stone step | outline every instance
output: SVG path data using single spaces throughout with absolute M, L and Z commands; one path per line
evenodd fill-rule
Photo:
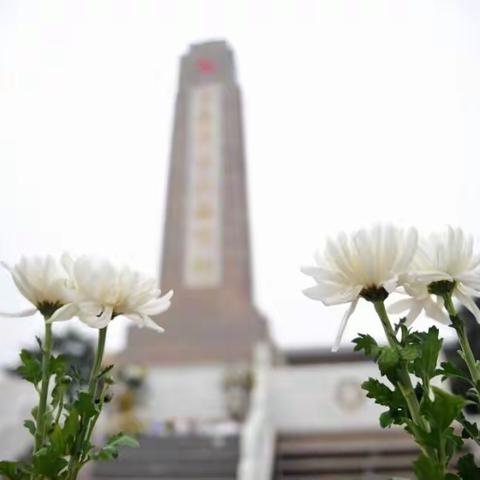
M 228 448 L 229 447 L 238 449 L 239 441 L 237 436 L 214 437 L 208 436 L 167 436 L 163 437 L 145 436 L 141 436 L 137 438 L 142 448 L 151 448 L 156 449 L 160 447 L 169 449 L 180 448 L 196 448 L 200 446 L 204 446 L 209 448 L 214 447 Z
M 236 462 L 227 464 L 213 462 L 197 464 L 188 464 L 178 461 L 174 463 L 154 462 L 153 461 L 137 463 L 120 463 L 113 461 L 105 464 L 97 464 L 95 471 L 95 478 L 102 478 L 102 476 L 118 477 L 118 478 L 142 476 L 163 478 L 168 477 L 176 478 L 191 477 L 197 475 L 214 478 L 221 477 L 235 476 L 237 466 Z
M 330 449 L 353 450 L 359 447 L 370 450 L 381 449 L 393 449 L 391 450 L 410 448 L 415 445 L 411 439 L 403 432 L 400 433 L 396 432 L 389 435 L 376 432 L 365 432 L 362 436 L 355 432 L 351 435 L 327 434 L 323 435 L 301 434 L 287 434 L 279 435 L 277 439 L 277 445 L 280 450 L 307 450 L 311 449 L 315 450 L 326 449 Z
M 120 450 L 120 455 L 116 460 L 107 462 L 96 462 L 92 476 L 92 480 L 111 480 L 115 479 L 132 480 L 151 480 L 155 479 L 172 480 L 207 480 L 235 480 L 238 461 L 239 449 L 238 437 L 215 438 L 202 436 L 179 437 L 173 436 L 171 437 L 139 437 L 140 448 L 136 449 L 124 448 Z
M 332 475 L 328 474 L 324 475 L 298 475 L 292 476 L 278 475 L 274 476 L 276 480 L 392 480 L 392 478 L 404 480 L 412 480 L 412 473 L 410 469 L 409 471 L 404 471 L 390 472 L 388 475 L 384 474 L 367 473 L 357 474 L 346 474 L 336 473 Z
M 314 434 L 300 433 L 282 434 L 277 437 L 275 471 L 274 479 L 279 480 L 329 480 L 358 480 L 379 479 L 384 480 L 395 476 L 402 477 L 411 477 L 411 466 L 418 453 L 418 448 L 406 434 L 400 431 L 391 430 L 387 431 L 336 433 Z
M 238 449 L 216 449 L 200 448 L 187 451 L 181 449 L 171 450 L 153 449 L 145 450 L 141 448 L 124 448 L 119 450 L 120 453 L 117 462 L 124 462 L 149 460 L 162 461 L 203 462 L 201 461 L 235 461 L 238 457 Z
M 156 475 L 154 476 L 139 476 L 137 475 L 133 476 L 131 475 L 123 476 L 116 473 L 112 474 L 100 475 L 95 474 L 95 480 L 112 480 L 116 479 L 127 480 L 235 480 L 237 475 L 225 476 L 213 476 L 210 474 L 205 475 L 200 472 L 192 476 L 177 476 L 173 475 L 161 476 Z M 312 480 L 310 476 L 308 480 Z
M 417 455 L 407 454 L 406 455 L 386 456 L 373 456 L 363 457 L 359 456 L 345 457 L 340 459 L 332 457 L 292 460 L 279 459 L 277 463 L 277 469 L 284 474 L 290 475 L 305 474 L 327 474 L 340 473 L 347 474 L 373 471 L 378 472 L 388 472 L 405 470 L 409 470 Z
M 320 446 L 315 444 L 306 446 L 291 446 L 287 447 L 280 445 L 277 448 L 277 454 L 279 457 L 292 459 L 301 458 L 319 457 L 340 458 L 346 456 L 363 456 L 386 455 L 392 456 L 401 455 L 408 453 L 412 455 L 417 455 L 419 451 L 415 445 L 409 445 L 404 448 L 397 446 L 387 444 L 370 446 L 366 445 L 324 445 Z

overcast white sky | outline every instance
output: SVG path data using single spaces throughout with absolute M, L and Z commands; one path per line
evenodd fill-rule
M 165 189 L 179 57 L 192 43 L 213 39 L 226 39 L 234 49 L 244 101 L 257 304 L 270 320 L 275 337 L 282 346 L 331 345 L 343 308 L 328 309 L 303 297 L 300 291 L 311 283 L 298 271 L 327 233 L 380 219 L 427 227 L 455 223 L 480 234 L 479 208 L 480 44 L 480 3 L 475 1 L 368 1 L 364 0 L 284 1 L 149 1 L 145 0 L 77 1 L 0 0 L 0 258 L 13 263 L 23 254 L 57 253 L 65 250 L 106 255 L 155 275 L 158 268 L 165 200 Z M 41 326 L 41 318 L 5 320 L 0 339 L 0 361 L 10 360 Z M 13 310 L 25 305 L 6 273 L 0 273 L 0 310 Z M 374 316 L 361 313 L 352 320 L 346 335 L 377 328 Z M 124 325 L 116 321 L 111 340 L 117 346 L 122 342 Z

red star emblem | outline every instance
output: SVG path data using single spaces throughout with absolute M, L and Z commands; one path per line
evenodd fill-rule
M 216 67 L 215 63 L 212 61 L 206 58 L 201 58 L 197 60 L 196 65 L 198 71 L 203 74 L 209 74 L 215 71 Z

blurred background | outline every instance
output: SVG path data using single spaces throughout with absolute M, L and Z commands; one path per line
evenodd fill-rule
M 383 219 L 428 230 L 452 223 L 480 235 L 478 174 L 480 107 L 480 5 L 474 1 L 252 1 L 39 1 L 0 1 L 0 259 L 13 265 L 23 255 L 69 252 L 103 255 L 161 278 L 164 292 L 182 281 L 165 270 L 166 236 L 172 234 L 171 242 L 185 242 L 179 223 L 188 202 L 188 183 L 178 183 L 167 196 L 169 172 L 185 160 L 181 147 L 175 148 L 175 118 L 180 132 L 188 131 L 186 100 L 191 85 L 200 85 L 227 81 L 232 103 L 222 103 L 219 125 L 233 117 L 227 140 L 217 131 L 221 144 L 232 147 L 216 160 L 241 166 L 230 184 L 241 195 L 230 211 L 239 213 L 240 264 L 248 265 L 238 302 L 252 307 L 252 327 L 268 345 L 273 364 L 286 365 L 289 351 L 299 358 L 326 359 L 337 330 L 344 307 L 328 309 L 305 298 L 300 291 L 311 284 L 298 267 L 312 262 L 312 255 L 330 233 L 353 228 Z M 34 335 L 42 332 L 41 317 L 5 321 L 0 340 L 0 364 L 14 366 L 20 348 L 34 345 Z M 303 380 L 293 380 L 289 370 L 279 381 L 287 392 L 294 383 L 303 396 L 298 401 L 299 409 L 314 398 L 311 416 L 324 404 L 309 390 L 319 371 L 300 371 Z M 159 320 L 168 333 L 154 340 L 161 350 L 177 344 L 182 331 L 173 322 L 187 326 L 195 321 L 185 312 L 164 314 Z M 382 335 L 376 320 L 364 304 L 349 324 L 344 340 L 344 352 L 350 353 L 349 342 L 358 331 Z M 6 272 L 0 273 L 0 311 L 15 311 L 26 305 Z M 125 353 L 129 326 L 118 318 L 110 327 L 108 354 L 136 360 Z M 228 364 L 222 354 L 203 363 L 201 352 L 191 356 L 185 352 L 168 358 L 169 365 Z M 346 377 L 337 391 L 356 405 L 355 378 Z M 73 328 L 80 336 L 93 333 L 75 321 L 57 328 L 60 333 Z M 284 425 L 280 429 L 301 430 L 308 422 L 308 418 Z M 170 257 L 184 273 L 182 252 L 175 251 Z M 208 298 L 196 299 L 180 292 L 179 299 L 201 301 L 208 311 Z M 188 138 L 179 133 L 178 144 L 188 151 Z M 210 374 L 188 370 L 201 383 Z M 365 413 L 357 409 L 346 431 Z M 234 380 L 248 390 L 249 381 L 241 375 Z M 325 417 L 309 425 L 318 433 Z M 180 62 L 182 55 L 186 82 L 182 88 Z M 255 334 L 243 338 L 245 345 L 253 346 Z M 142 336 L 134 334 L 132 345 L 142 345 Z M 375 424 L 377 409 L 371 410 L 371 426 Z M 171 413 L 161 414 L 155 421 L 164 421 Z M 217 191 L 222 199 L 232 189 Z M 199 67 L 192 76 L 189 65 Z M 188 175 L 188 162 L 180 168 Z

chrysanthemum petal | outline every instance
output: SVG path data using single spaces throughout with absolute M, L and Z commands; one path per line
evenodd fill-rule
M 19 312 L 0 312 L 0 317 L 11 318 L 19 318 L 31 316 L 35 314 L 38 310 L 35 308 L 29 308 L 31 309 L 26 309 Z
M 113 313 L 113 307 L 109 305 L 108 305 L 104 307 L 104 311 L 102 313 L 98 318 L 98 325 L 103 324 L 105 327 L 111 321 Z
M 143 326 L 143 319 L 141 315 L 137 313 L 134 313 L 130 314 L 122 314 L 120 315 L 135 323 L 138 327 L 142 328 Z
M 75 262 L 71 255 L 69 253 L 65 252 L 66 253 L 63 253 L 60 260 L 63 267 L 67 273 L 71 276 L 73 275 Z
M 157 315 L 164 312 L 169 309 L 171 303 L 168 298 L 163 297 L 153 300 L 152 300 L 139 308 L 142 314 L 150 316 L 153 315 Z
M 401 314 L 411 309 L 413 305 L 415 302 L 415 300 L 411 298 L 403 298 L 389 305 L 387 309 L 388 313 L 395 314 Z
M 396 269 L 401 272 L 405 271 L 409 266 L 414 256 L 417 249 L 418 241 L 418 233 L 416 229 L 412 227 L 413 228 L 409 228 L 405 234 L 405 238 L 403 246 L 399 253 L 399 257 L 396 261 Z
M 459 281 L 464 285 L 469 287 L 475 290 L 480 290 L 480 276 L 479 272 L 471 271 L 467 272 L 465 272 L 455 276 L 455 280 Z
M 324 268 L 317 266 L 301 266 L 301 272 L 307 275 L 314 277 L 318 281 L 331 281 L 336 282 L 341 281 L 346 279 L 345 275 L 339 271 L 335 271 Z
M 354 312 L 356 308 L 359 297 L 352 301 L 349 307 L 345 313 L 343 317 L 334 343 L 332 347 L 332 352 L 338 351 L 340 345 L 349 319 Z
M 308 297 L 315 300 L 319 300 L 327 306 L 341 304 L 353 301 L 358 295 L 361 289 L 361 288 L 353 289 L 355 288 L 349 287 L 345 288 L 337 285 L 334 287 L 323 284 L 307 288 L 302 291 Z
M 83 314 L 87 316 L 100 316 L 103 310 L 104 310 L 101 304 L 95 301 L 82 301 L 77 303 L 78 308 L 81 312 Z
M 464 292 L 461 286 L 456 288 L 454 292 L 454 295 L 473 315 L 479 324 L 480 322 L 480 310 L 473 299 Z
M 445 325 L 448 325 L 450 322 L 449 318 L 443 307 L 443 299 L 440 296 L 436 302 L 432 300 L 427 302 L 424 307 L 426 315 L 436 321 Z
M 397 288 L 398 284 L 398 278 L 396 275 L 392 275 L 392 278 L 382 283 L 381 286 L 389 293 L 391 293 Z
M 405 323 L 407 327 L 411 326 L 415 320 L 416 320 L 422 311 L 426 303 L 419 301 L 413 303 L 411 308 L 406 316 L 406 321 Z
M 417 281 L 421 282 L 427 285 L 433 282 L 445 280 L 449 281 L 453 280 L 451 275 L 445 272 L 439 271 L 416 271 L 414 275 Z
M 63 306 L 59 308 L 52 314 L 48 320 L 48 323 L 59 321 L 65 321 L 70 319 L 78 313 L 78 308 L 76 304 L 71 303 Z
M 30 283 L 29 281 L 22 271 L 18 269 L 14 269 L 12 272 L 12 278 L 17 288 L 22 295 L 33 304 L 37 304 L 39 299 L 37 297 L 35 289 Z
M 148 328 L 156 331 L 159 333 L 164 333 L 165 331 L 165 329 L 160 326 L 153 321 L 150 317 L 146 316 L 144 318 L 144 326 Z
M 344 253 L 345 249 L 341 247 L 341 243 L 338 247 L 331 239 L 327 239 L 326 244 L 326 252 L 329 262 L 335 267 L 336 271 L 340 271 L 342 273 L 347 277 L 351 277 L 353 274 L 352 268 L 348 258 Z

